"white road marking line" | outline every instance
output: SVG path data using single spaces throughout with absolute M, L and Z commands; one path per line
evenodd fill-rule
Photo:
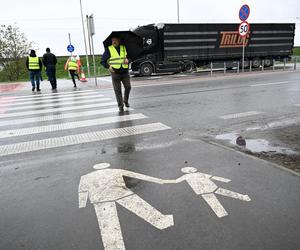
M 40 133 L 44 133 L 72 129 L 87 127 L 107 124 L 127 121 L 131 121 L 135 120 L 148 118 L 148 117 L 140 113 L 138 114 L 120 116 L 108 117 L 96 119 L 86 120 L 66 123 L 54 124 L 49 125 L 32 127 L 19 129 L 0 131 L 0 138 L 4 138 L 20 136 L 36 134 Z
M 62 96 L 68 94 L 84 93 L 93 92 L 98 92 L 94 90 L 84 90 L 80 91 L 74 90 L 75 91 L 62 92 L 58 92 L 45 94 L 39 93 L 30 95 L 16 96 L 8 96 L 5 98 L 10 99 L 25 99 L 29 98 L 29 99 L 42 97 L 47 96 Z
M 213 193 L 209 193 L 211 194 L 203 194 L 202 196 L 203 198 L 215 213 L 219 218 L 223 217 L 228 215 L 228 214 L 222 205 Z
M 245 112 L 239 113 L 231 114 L 220 116 L 220 118 L 225 119 L 233 119 L 245 117 L 256 115 L 262 114 L 264 112 L 254 111 L 247 111 L 249 112 Z
M 76 106 L 66 107 L 50 108 L 43 110 L 35 110 L 20 112 L 8 113 L 4 114 L 0 114 L 0 118 L 5 118 L 16 117 L 20 116 L 33 115 L 49 113 L 53 112 L 55 113 L 63 111 L 67 111 L 85 109 L 92 108 L 110 106 L 118 104 L 115 102 L 107 102 L 105 103 L 97 103 L 93 104 Z M 0 122 L 1 124 L 1 119 Z
M 218 188 L 215 192 L 215 194 L 217 194 L 228 197 L 232 198 L 237 199 L 248 202 L 251 201 L 250 197 L 247 195 L 242 194 L 235 192 L 225 189 L 222 188 Z
M 98 131 L 61 137 L 57 137 L 40 140 L 31 141 L 11 144 L 0 146 L 0 156 L 5 156 L 22 153 L 48 149 L 67 146 L 99 141 L 116 138 L 129 136 L 142 134 L 146 133 L 155 132 L 171 129 L 171 128 L 161 123 L 152 123 L 150 124 L 140 125 L 128 127 Z
M 52 103 L 51 101 L 46 103 L 40 104 L 26 105 L 15 107 L 8 108 L 7 111 L 14 111 L 19 110 L 17 111 L 24 110 L 28 110 L 35 109 L 39 108 L 40 109 L 48 107 L 63 106 L 74 104 L 75 105 L 92 103 L 99 102 L 109 101 L 112 99 L 110 98 L 104 98 L 94 97 L 90 97 L 90 98 L 83 100 L 79 100 L 75 99 L 70 101 L 65 101 Z
M 294 104 L 294 105 L 299 107 L 300 105 L 300 104 Z
M 267 86 L 272 85 L 276 85 L 290 83 L 289 81 L 283 81 L 285 82 L 281 82 L 269 83 L 265 83 L 259 84 L 249 85 L 252 87 Z
M 60 97 L 56 96 L 42 98 L 28 99 L 24 100 L 24 101 L 20 100 L 16 100 L 16 101 L 11 100 L 8 102 L 7 103 L 13 103 L 9 105 L 11 106 L 15 106 L 27 104 L 44 102 L 57 101 L 71 100 L 76 98 L 76 100 L 81 99 L 85 99 L 96 96 L 101 97 L 104 95 L 92 92 L 88 92 L 90 93 L 80 93 L 77 95 L 65 95 Z M 4 105 L 7 102 L 1 102 L 0 100 L 0 104 L 4 103 Z
M 297 118 L 289 118 L 279 121 L 270 122 L 265 125 L 261 126 L 251 127 L 246 129 L 246 131 L 264 130 L 271 129 L 275 128 L 280 127 L 288 126 L 300 123 L 300 117 L 295 117 Z
M 71 118 L 83 117 L 97 115 L 119 112 L 119 108 L 108 108 L 110 109 L 105 109 L 95 110 L 74 112 L 62 114 L 54 114 L 47 116 L 40 116 L 28 118 L 21 119 L 17 119 L 2 121 L 0 121 L 0 126 L 16 125 L 29 123 L 46 122 L 46 121 L 61 120 Z M 133 110 L 134 109 L 130 108 L 129 111 Z

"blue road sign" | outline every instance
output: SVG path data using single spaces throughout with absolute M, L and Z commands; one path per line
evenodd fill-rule
M 240 9 L 239 13 L 239 17 L 241 21 L 246 21 L 250 14 L 250 8 L 249 6 L 245 4 L 246 5 L 243 5 Z
M 74 46 L 70 44 L 70 45 L 67 46 L 68 53 L 69 52 L 73 52 L 75 48 L 74 47 Z

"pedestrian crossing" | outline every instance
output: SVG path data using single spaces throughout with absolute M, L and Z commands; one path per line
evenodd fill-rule
M 0 102 L 0 105 L 7 104 L 5 112 L 0 114 L 0 156 L 5 156 L 31 152 L 49 149 L 89 143 L 122 137 L 151 133 L 172 129 L 163 123 L 150 121 L 151 118 L 141 113 L 135 113 L 133 109 L 128 109 L 129 112 L 119 115 L 116 102 L 95 90 L 86 90 L 84 91 L 78 91 L 47 94 L 10 97 Z M 62 137 L 60 132 L 64 132 Z

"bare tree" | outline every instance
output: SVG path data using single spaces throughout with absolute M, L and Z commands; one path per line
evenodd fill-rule
M 0 25 L 0 65 L 2 66 L 5 73 L 9 81 L 17 80 L 19 79 L 21 67 L 24 67 L 24 59 L 28 53 L 29 49 L 33 46 L 33 43 L 28 41 L 24 33 L 21 33 L 18 27 L 14 25 Z

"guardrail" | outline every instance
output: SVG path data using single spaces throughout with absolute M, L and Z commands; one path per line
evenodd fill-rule
M 212 77 L 214 72 L 219 72 L 223 71 L 224 75 L 225 74 L 229 71 L 231 73 L 235 72 L 239 74 L 241 72 L 258 72 L 282 70 L 282 71 L 291 70 L 297 70 L 297 67 L 300 67 L 300 58 L 299 56 L 295 56 L 288 60 L 285 58 L 282 60 L 277 60 L 273 59 L 272 66 L 266 67 L 265 66 L 264 60 L 262 60 L 262 62 L 260 66 L 256 68 L 254 68 L 252 64 L 252 60 L 249 61 L 249 66 L 243 69 L 241 67 L 241 63 L 240 61 L 230 62 L 229 63 L 225 61 L 223 63 L 223 67 L 220 67 L 220 61 L 219 63 L 215 63 L 211 62 L 206 69 L 201 69 L 196 71 L 199 72 L 209 72 Z M 228 65 L 230 65 L 230 69 L 228 69 Z M 217 64 L 218 66 L 216 67 L 213 66 Z M 231 66 L 234 65 L 233 67 Z

